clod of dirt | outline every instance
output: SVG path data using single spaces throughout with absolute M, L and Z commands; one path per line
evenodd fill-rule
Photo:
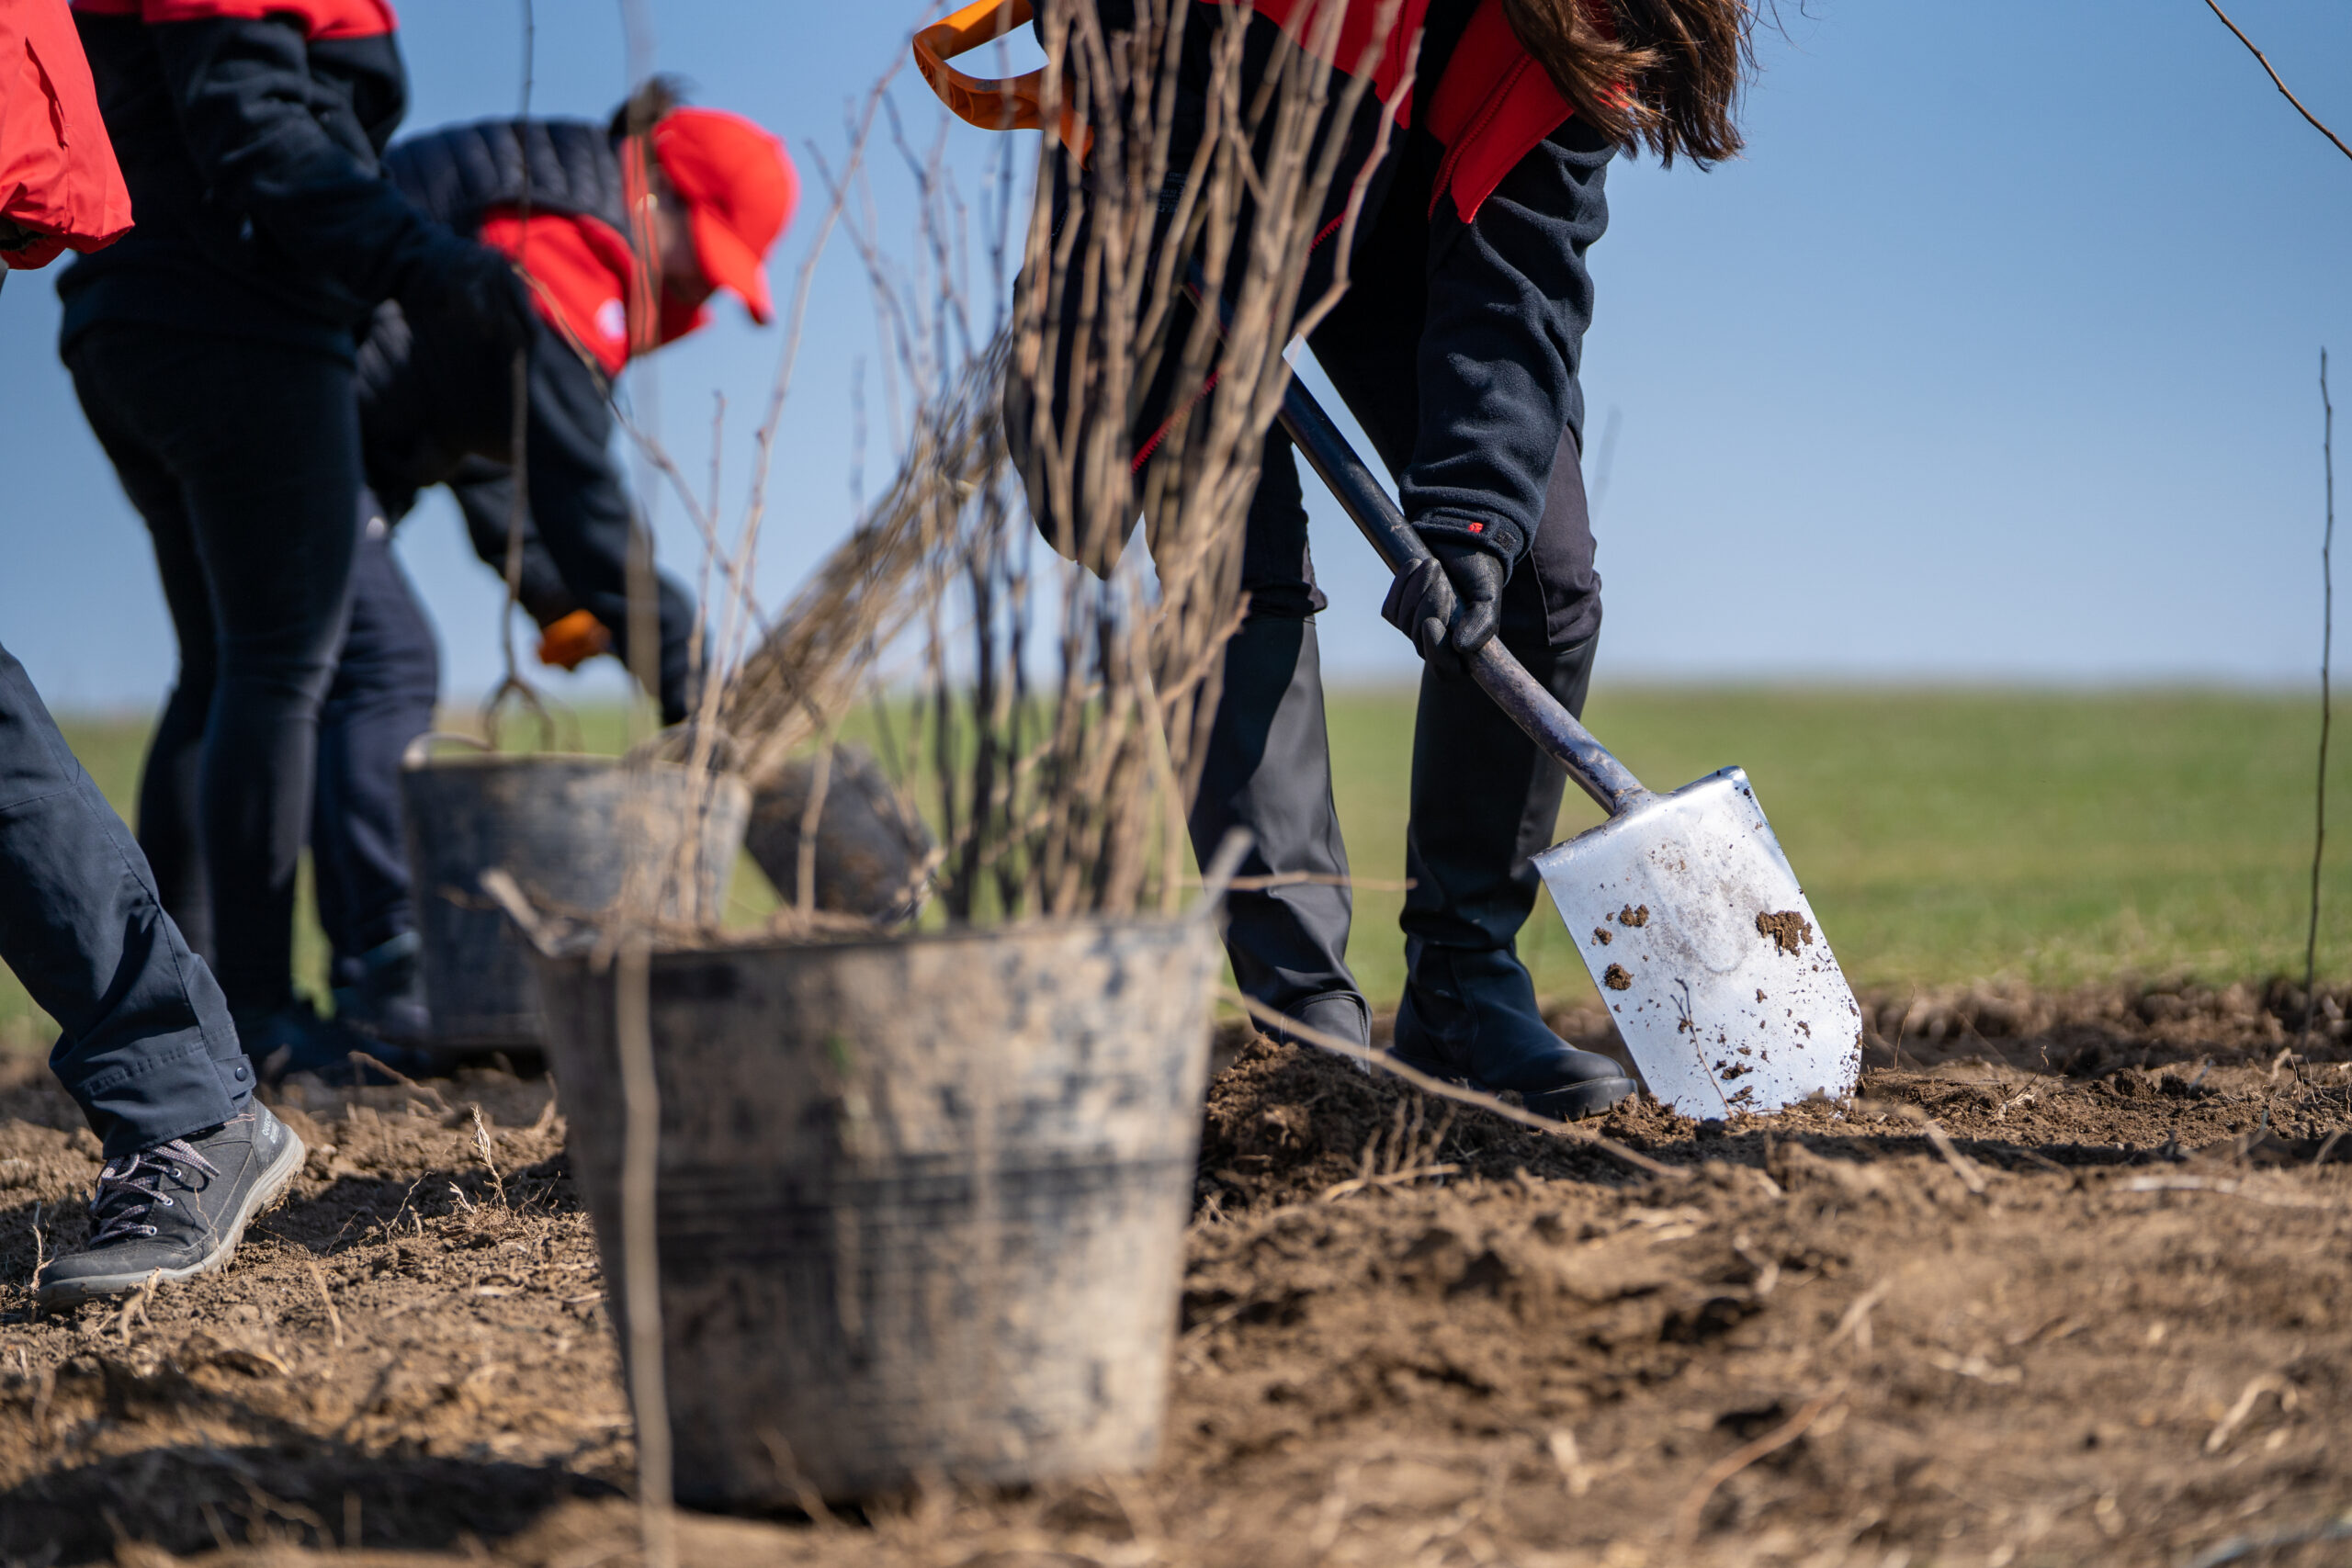
M 1622 964 L 1613 963 L 1607 966 L 1602 981 L 1608 988 L 1616 991 L 1623 991 L 1631 988 L 1632 981 L 1630 975 Z
M 1798 911 L 1760 912 L 1756 918 L 1756 928 L 1759 934 L 1773 942 L 1781 953 L 1794 955 L 1813 939 L 1813 926 Z
M 1597 944 L 1607 946 L 1613 940 L 1612 935 L 1605 927 L 1596 927 L 1593 931 L 1593 936 Z
M 1623 908 L 1616 918 L 1622 924 L 1631 928 L 1640 928 L 1646 925 L 1650 913 L 1645 905 Z

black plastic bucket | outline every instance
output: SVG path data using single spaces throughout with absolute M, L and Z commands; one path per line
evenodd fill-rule
M 661 1114 L 655 1195 L 666 1394 L 678 1499 L 710 1506 L 757 1507 L 893 1494 L 929 1481 L 1010 1483 L 1148 1466 L 1161 1436 L 1220 953 L 1206 919 L 1071 922 L 817 945 L 773 943 L 653 953 L 645 983 Z M 539 958 L 550 1064 L 561 1082 L 571 1167 L 595 1223 L 618 1317 L 624 1120 L 616 1015 L 622 966 L 582 953 Z
M 458 1051 L 536 1047 L 540 1042 L 539 1006 L 528 946 L 480 886 L 481 873 L 503 868 L 541 907 L 577 912 L 606 911 L 634 885 L 665 920 L 714 922 L 722 911 L 749 817 L 750 793 L 741 780 L 668 764 L 587 755 L 495 755 L 469 738 L 432 735 L 413 743 L 404 761 L 401 784 L 424 985 L 437 1046 Z M 450 739 L 479 748 L 474 754 L 432 755 L 431 745 Z

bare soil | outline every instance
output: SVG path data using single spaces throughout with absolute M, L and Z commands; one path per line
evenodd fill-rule
M 823 1518 L 683 1519 L 679 1555 L 688 1564 L 923 1564 L 942 1568 L 1342 1564 L 2311 1564 L 2352 1561 L 2351 1063 L 2340 997 L 2326 997 L 2303 1043 L 2301 998 L 2277 987 L 1878 997 L 1862 1093 L 1852 1103 L 1699 1124 L 1637 1102 L 1590 1126 L 1668 1174 L 1468 1109 L 1455 1113 L 1329 1056 L 1237 1037 L 1211 1089 L 1165 1457 L 1150 1474 L 1007 1493 L 942 1491 Z M 475 1072 L 415 1091 L 290 1088 L 279 1107 L 312 1149 L 294 1199 L 260 1223 L 231 1272 L 118 1304 L 36 1316 L 26 1286 L 40 1253 L 76 1236 L 97 1149 L 40 1069 L 18 1064 L 0 1090 L 0 1563 L 359 1562 L 589 1568 L 639 1557 L 631 1440 L 593 1240 L 568 1177 L 547 1082 Z M 1613 1045 L 1599 1011 L 1555 1020 L 1589 1045 Z

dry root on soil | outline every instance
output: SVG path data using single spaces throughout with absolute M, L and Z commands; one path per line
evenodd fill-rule
M 1167 1450 L 1150 1475 L 996 1494 L 942 1491 L 815 1522 L 688 1519 L 680 1540 L 689 1564 L 1114 1564 L 2313 1563 L 2343 1560 L 2352 1354 L 2343 1280 L 2352 1197 L 2352 1068 L 2323 1023 L 2309 1053 L 2291 1052 L 2300 997 L 2173 990 L 1881 1000 L 1862 1096 L 1851 1105 L 1701 1124 L 1637 1104 L 1606 1118 L 1603 1132 L 1677 1168 L 1665 1179 L 1630 1172 L 1583 1145 L 1437 1105 L 1327 1055 L 1237 1040 L 1208 1104 Z M 314 1152 L 293 1201 L 262 1222 L 230 1274 L 63 1316 L 33 1316 L 24 1287 L 40 1253 L 72 1240 L 96 1154 L 62 1098 L 22 1068 L 0 1114 L 0 1562 L 345 1558 L 570 1568 L 634 1560 L 628 1432 L 592 1240 L 566 1175 L 546 1085 L 483 1073 L 424 1091 L 298 1092 L 286 1107 Z M 1557 1021 L 1606 1047 L 1600 1016 Z

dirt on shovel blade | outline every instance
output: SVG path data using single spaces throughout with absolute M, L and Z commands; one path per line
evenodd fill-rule
M 1208 1103 L 1166 1452 L 1150 1474 L 989 1494 L 953 1488 L 818 1518 L 684 1520 L 681 1562 L 1081 1568 L 1085 1564 L 1816 1564 L 2339 1563 L 2352 1558 L 2352 1058 L 2335 996 L 2299 1050 L 2300 996 L 2238 987 L 1869 998 L 1870 1064 L 1854 1103 L 1700 1124 L 1635 1103 L 1589 1127 L 1670 1172 L 1660 1177 L 1596 1145 L 1442 1107 L 1311 1051 L 1234 1039 Z M 290 1089 L 283 1109 L 313 1152 L 291 1202 L 258 1224 L 235 1270 L 119 1303 L 35 1316 L 26 1287 L 38 1254 L 77 1237 L 97 1148 L 36 1066 L 14 1065 L 0 1112 L 0 1563 L 298 1562 L 307 1557 L 575 1568 L 638 1560 L 631 1441 L 594 1247 L 566 1170 L 547 1084 L 483 1072 L 420 1091 Z M 1611 1043 L 1598 1010 L 1555 1021 L 1595 1048 Z

